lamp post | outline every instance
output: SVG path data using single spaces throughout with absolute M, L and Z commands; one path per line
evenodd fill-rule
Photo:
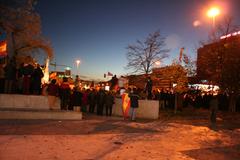
M 217 17 L 220 13 L 220 9 L 217 7 L 213 7 L 209 9 L 207 13 L 207 16 L 210 18 L 212 18 L 212 29 L 213 39 L 214 41 L 218 40 L 216 38 L 216 27 L 215 29 L 216 25 L 215 27 L 216 23 L 216 15 Z M 220 86 L 222 79 L 222 75 L 223 63 L 222 65 L 223 61 L 223 53 L 221 50 L 219 54 L 218 52 L 218 64 L 216 69 L 218 76 L 217 75 L 218 79 L 219 80 L 217 80 Z
M 80 60 L 76 60 L 77 69 L 77 73 L 78 75 L 78 70 L 80 62 Z
M 215 37 L 215 30 L 216 16 L 217 16 L 221 13 L 220 12 L 219 8 L 215 7 L 210 8 L 207 12 L 207 16 L 211 18 L 212 18 L 212 28 L 213 34 Z

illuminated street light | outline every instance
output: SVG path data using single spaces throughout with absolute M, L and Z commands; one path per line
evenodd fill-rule
M 215 20 L 216 16 L 220 14 L 220 12 L 219 8 L 215 7 L 213 7 L 209 9 L 207 13 L 207 16 L 211 18 L 212 18 L 212 27 L 215 28 Z
M 78 72 L 79 64 L 80 64 L 80 60 L 76 60 L 77 68 L 77 72 Z M 77 74 L 78 74 L 78 73 L 77 73 Z
M 76 60 L 77 68 L 79 67 L 80 61 L 81 60 Z

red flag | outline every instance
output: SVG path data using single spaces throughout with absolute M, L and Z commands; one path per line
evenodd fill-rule
M 1 41 L 0 44 L 0 56 L 6 56 L 7 54 L 7 42 L 5 41 Z
M 122 96 L 122 103 L 123 115 L 124 119 L 127 119 L 129 116 L 130 103 L 130 99 L 127 93 L 124 93 Z
M 108 76 L 112 76 L 114 75 L 110 72 L 108 72 Z
M 179 58 L 179 62 L 182 62 L 182 59 L 184 48 L 183 46 L 180 50 Z

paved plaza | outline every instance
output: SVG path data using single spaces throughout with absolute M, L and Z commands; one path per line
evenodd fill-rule
M 161 112 L 160 119 L 155 121 L 139 119 L 135 122 L 123 120 L 122 117 L 101 117 L 93 115 L 84 115 L 84 119 L 79 121 L 59 120 L 0 120 L 0 160 L 149 160 L 205 160 L 240 160 L 240 127 L 239 114 L 219 113 L 217 121 L 217 126 L 214 130 L 209 128 L 208 111 L 190 110 L 191 111 L 179 113 L 176 116 L 168 112 Z

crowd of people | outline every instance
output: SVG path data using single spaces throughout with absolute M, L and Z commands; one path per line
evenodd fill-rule
M 93 88 L 89 89 L 87 89 L 80 87 L 78 78 L 76 78 L 73 89 L 72 90 L 68 81 L 68 78 L 64 77 L 63 80 L 64 81 L 60 84 L 56 84 L 56 79 L 53 79 L 49 85 L 48 85 L 46 90 L 48 95 L 50 96 L 59 97 L 61 102 L 60 104 L 62 110 L 81 110 L 82 112 L 97 113 L 97 115 L 103 115 L 104 112 L 107 116 L 111 116 L 112 114 L 112 109 L 114 102 L 114 93 L 111 91 L 107 91 L 101 88 L 97 90 Z M 105 112 L 104 110 L 105 107 Z
M 61 110 L 73 110 L 77 109 L 83 111 L 81 112 L 97 113 L 97 115 L 103 115 L 104 112 L 107 116 L 111 116 L 112 112 L 112 108 L 114 103 L 114 98 L 120 91 L 116 92 L 117 79 L 115 75 L 110 82 L 110 91 L 106 91 L 104 88 L 96 89 L 93 86 L 89 89 L 82 88 L 79 84 L 80 84 L 80 80 L 78 76 L 76 76 L 73 89 L 68 82 L 68 78 L 64 77 L 61 82 L 57 82 L 56 79 L 52 79 L 50 84 L 45 85 L 47 89 L 46 91 L 49 97 L 49 103 L 52 107 L 56 101 L 56 97 L 59 97 L 61 101 Z M 23 63 L 17 68 L 15 63 L 13 60 L 9 60 L 9 61 L 6 65 L 0 64 L 0 93 L 11 93 L 24 94 L 28 95 L 31 94 L 38 95 L 42 94 L 43 87 L 41 81 L 44 75 L 40 65 L 39 64 L 33 65 L 30 63 Z M 146 85 L 142 89 L 138 88 L 134 88 L 134 95 L 138 95 L 138 99 L 159 100 L 159 107 L 162 109 L 174 109 L 176 101 L 176 95 L 173 91 L 167 90 L 153 90 L 153 82 L 149 76 L 146 81 Z M 181 105 L 178 105 L 178 109 L 180 110 L 184 107 L 192 106 L 196 108 L 201 108 L 210 109 L 210 105 L 213 95 L 207 93 L 203 94 L 201 92 L 195 91 L 194 93 L 192 92 L 182 93 L 178 95 L 178 104 L 180 100 Z M 229 97 L 227 94 L 218 94 L 217 98 L 218 102 L 218 109 L 225 111 L 228 111 Z M 131 89 L 126 89 L 131 98 Z M 238 96 L 237 103 L 237 107 L 240 103 L 240 99 Z M 236 111 L 240 110 L 238 106 Z
M 219 104 L 218 107 L 218 110 L 224 111 L 228 111 L 229 110 L 229 106 L 230 96 L 226 93 L 219 93 L 216 95 L 211 94 L 213 93 L 209 93 L 207 92 L 203 93 L 200 91 L 195 90 L 194 93 L 192 91 L 179 94 L 178 97 L 179 95 L 178 101 L 180 101 L 181 105 L 177 105 L 180 107 L 179 109 L 186 107 L 193 106 L 191 107 L 197 108 L 210 109 L 211 105 L 210 104 L 211 100 L 216 96 Z M 175 98 L 176 94 L 173 92 L 169 90 L 163 90 L 159 91 L 153 90 L 152 97 L 153 100 L 159 100 L 160 104 L 160 108 L 162 108 L 173 109 L 175 105 Z M 240 111 L 240 96 L 238 96 L 237 99 L 236 111 Z
M 22 63 L 19 68 L 18 66 L 17 68 L 16 63 L 13 59 L 11 59 L 5 64 L 0 64 L 0 93 L 5 93 L 9 94 L 13 93 L 18 94 L 33 94 L 37 95 L 41 94 L 41 80 L 44 75 L 40 65 L 38 64 L 26 63 Z

